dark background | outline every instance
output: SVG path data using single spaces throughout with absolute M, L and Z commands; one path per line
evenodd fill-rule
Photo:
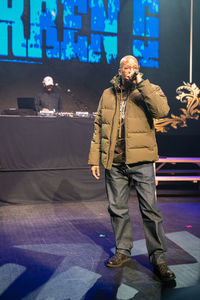
M 109 81 L 117 71 L 118 67 L 119 61 L 124 55 L 130 54 L 132 39 L 132 23 L 133 15 L 132 11 L 133 1 L 121 1 L 121 7 L 119 15 L 118 32 L 118 56 L 116 62 L 109 64 L 103 62 L 99 64 L 92 64 L 73 61 L 45 60 L 42 65 L 11 62 L 0 62 L 0 111 L 9 108 L 17 108 L 16 97 L 34 97 L 37 92 L 41 90 L 41 81 L 44 76 L 49 75 L 53 77 L 55 82 L 59 82 L 59 90 L 62 96 L 64 105 L 64 111 L 88 110 L 90 112 L 96 111 L 100 95 L 105 88 L 109 87 Z M 190 26 L 190 1 L 186 0 L 177 0 L 171 1 L 159 0 L 159 69 L 147 68 L 140 67 L 145 78 L 149 78 L 151 82 L 160 85 L 167 96 L 171 109 L 170 113 L 180 115 L 180 108 L 186 106 L 176 99 L 176 89 L 185 82 L 189 82 Z M 162 134 L 158 133 L 158 142 L 160 150 L 160 155 L 169 156 L 198 156 L 200 148 L 198 147 L 200 120 L 190 120 L 186 128 L 171 129 L 166 133 Z M 193 82 L 200 88 L 200 0 L 194 0 L 194 21 L 193 44 Z M 71 92 L 66 92 L 69 88 Z

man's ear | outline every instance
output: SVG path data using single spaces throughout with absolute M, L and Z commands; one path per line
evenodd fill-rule
M 122 69 L 118 69 L 118 74 L 121 75 L 122 75 L 121 70 Z

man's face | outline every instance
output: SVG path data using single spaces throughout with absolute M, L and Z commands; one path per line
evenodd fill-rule
M 119 76 L 120 74 L 122 78 L 122 82 L 130 82 L 135 71 L 139 71 L 138 63 L 137 60 L 131 57 L 129 59 L 129 57 L 121 61 L 121 63 L 119 71 L 118 70 Z
M 45 89 L 49 92 L 51 92 L 53 88 L 53 85 L 46 85 L 44 84 Z

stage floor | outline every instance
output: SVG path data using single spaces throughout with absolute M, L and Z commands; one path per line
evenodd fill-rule
M 144 237 L 143 228 L 136 197 L 133 191 L 130 201 L 130 214 L 133 226 L 134 244 L 131 261 L 121 268 L 115 269 L 108 269 L 105 265 L 106 259 L 114 253 L 114 241 L 109 217 L 107 211 L 107 201 L 72 202 L 49 204 L 1 206 L 0 212 L 0 299 L 7 300 L 67 300 L 92 299 L 96 300 L 131 299 L 151 300 L 166 299 L 199 299 L 200 291 L 199 285 L 200 257 L 200 197 L 181 194 L 174 196 L 158 196 L 158 205 L 163 214 L 165 230 L 168 244 L 167 261 L 171 268 L 176 273 L 176 281 L 171 286 L 162 284 L 153 274 L 148 260 Z

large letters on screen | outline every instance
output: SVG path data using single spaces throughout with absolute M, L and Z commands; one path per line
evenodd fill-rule
M 110 63 L 117 59 L 118 49 L 118 41 L 120 37 L 118 34 L 118 23 L 120 11 L 120 0 L 24 0 L 0 0 L 0 60 L 22 62 L 41 63 L 46 59 L 58 59 L 62 61 L 71 60 L 76 60 L 80 62 L 97 63 L 104 61 Z M 158 68 L 159 28 L 159 7 L 158 0 L 132 0 L 133 11 L 129 13 L 133 15 L 132 42 L 133 55 L 138 57 L 142 66 Z

